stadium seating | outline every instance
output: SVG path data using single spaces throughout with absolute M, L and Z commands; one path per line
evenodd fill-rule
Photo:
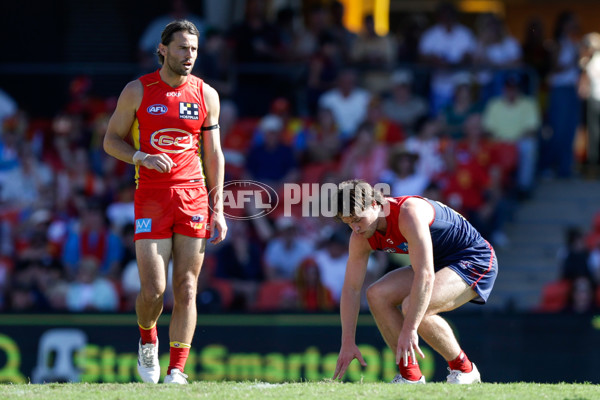
M 544 286 L 542 292 L 542 299 L 537 311 L 542 312 L 558 312 L 562 311 L 567 307 L 571 286 L 571 282 L 567 280 L 559 280 L 548 283 Z
M 297 293 L 295 285 L 291 281 L 283 280 L 276 280 L 274 281 L 266 281 L 260 285 L 255 302 L 252 308 L 255 311 L 267 312 L 293 308 L 295 305 Z

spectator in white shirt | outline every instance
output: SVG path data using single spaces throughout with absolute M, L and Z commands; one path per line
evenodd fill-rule
M 582 72 L 579 83 L 579 96 L 586 100 L 587 106 L 587 119 L 588 135 L 587 158 L 589 164 L 598 166 L 600 159 L 600 33 L 594 32 L 585 35 L 582 40 L 581 61 Z
M 432 110 L 435 114 L 451 99 L 454 88 L 451 68 L 470 61 L 475 51 L 476 45 L 475 37 L 469 29 L 459 23 L 457 19 L 457 12 L 453 4 L 443 1 L 438 7 L 437 12 L 438 23 L 425 31 L 419 44 L 419 50 L 422 61 L 437 69 L 433 74 L 431 84 Z
M 518 41 L 513 37 L 509 35 L 503 22 L 498 16 L 491 14 L 486 14 L 481 17 L 478 24 L 480 25 L 477 46 L 474 56 L 474 62 L 479 66 L 484 68 L 479 72 L 477 78 L 481 91 L 481 99 L 485 101 L 494 96 L 501 94 L 504 77 L 504 69 L 518 66 L 522 56 L 521 47 Z
M 319 98 L 319 106 L 322 108 L 329 108 L 333 113 L 334 117 L 343 137 L 347 139 L 351 138 L 356 131 L 359 125 L 365 118 L 371 96 L 367 90 L 357 87 L 357 75 L 355 71 L 351 69 L 347 69 L 340 72 L 337 81 L 337 87 L 326 92 Z

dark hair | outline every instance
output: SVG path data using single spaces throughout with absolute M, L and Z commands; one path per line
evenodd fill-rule
M 173 35 L 177 32 L 184 31 L 191 34 L 196 35 L 199 40 L 200 34 L 196 26 L 191 22 L 187 20 L 175 20 L 166 25 L 164 29 L 161 34 L 161 43 L 165 46 L 169 45 L 173 39 Z M 156 52 L 159 59 L 159 63 L 162 65 L 164 62 L 164 57 L 158 48 Z
M 560 13 L 556 18 L 556 23 L 555 21 L 553 36 L 554 40 L 558 42 L 562 37 L 564 33 L 565 28 L 569 22 L 575 18 L 575 13 L 569 10 L 565 10 Z
M 440 15 L 445 14 L 451 16 L 452 18 L 456 18 L 458 13 L 456 7 L 452 2 L 448 1 L 442 1 L 440 2 L 439 2 L 435 10 L 436 14 Z
M 336 201 L 337 207 L 337 216 L 340 220 L 342 217 L 355 216 L 359 212 L 364 210 L 374 202 L 382 206 L 388 203 L 382 192 L 374 189 L 370 184 L 363 180 L 354 179 L 342 182 L 338 186 L 337 197 Z

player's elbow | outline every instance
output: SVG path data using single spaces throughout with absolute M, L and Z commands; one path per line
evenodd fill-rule
M 107 133 L 104 135 L 103 143 L 103 147 L 104 151 L 108 154 L 111 154 L 112 146 L 111 147 L 112 141 L 112 136 L 109 132 L 105 132 Z

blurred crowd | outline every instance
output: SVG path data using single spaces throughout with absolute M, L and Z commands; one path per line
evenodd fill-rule
M 158 68 L 153 54 L 165 21 L 181 16 L 196 22 L 203 32 L 195 72 L 219 91 L 222 102 L 220 125 L 226 161 L 226 180 L 249 179 L 268 184 L 280 193 L 283 183 L 336 183 L 349 177 L 390 184 L 393 196 L 420 195 L 445 202 L 464 215 L 498 248 L 510 244 L 502 228 L 520 202 L 529 199 L 539 179 L 570 178 L 578 161 L 597 166 L 600 130 L 600 41 L 598 34 L 581 34 L 576 15 L 566 11 L 558 17 L 551 36 L 535 17 L 525 28 L 524 42 L 516 41 L 497 14 L 481 14 L 472 27 L 460 24 L 460 16 L 451 3 L 440 3 L 432 21 L 419 14 L 409 15 L 399 29 L 383 36 L 376 33 L 372 15 L 365 18 L 363 31 L 356 35 L 343 26 L 344 5 L 336 1 L 327 6 L 313 6 L 303 18 L 295 9 L 283 8 L 270 20 L 260 0 L 247 0 L 244 18 L 226 29 L 206 26 L 202 19 L 187 12 L 184 3 L 177 0 L 172 14 L 150 24 L 140 41 L 140 73 Z M 0 311 L 72 311 L 133 312 L 139 284 L 133 239 L 133 167 L 106 155 L 101 144 L 116 98 L 95 98 L 92 78 L 78 75 L 69 85 L 70 100 L 53 119 L 39 119 L 21 110 L 8 93 L 0 92 Z M 230 230 L 226 242 L 208 248 L 198 292 L 199 312 L 254 311 L 280 311 L 327 312 L 338 307 L 347 256 L 348 228 L 332 218 L 288 216 L 276 212 L 260 219 L 228 220 Z M 374 281 L 389 270 L 409 263 L 407 256 L 374 254 L 368 265 L 367 281 Z M 571 152 L 581 122 L 588 122 L 587 145 Z M 585 103 L 587 120 L 581 121 Z M 167 296 L 165 310 L 173 303 Z
M 600 212 L 598 212 L 590 225 L 584 229 L 576 226 L 571 226 L 565 229 L 565 241 L 557 253 L 557 260 L 559 267 L 559 274 L 556 280 L 551 281 L 544 286 L 538 311 L 547 312 L 567 312 L 583 314 L 588 313 L 597 313 L 600 309 Z

